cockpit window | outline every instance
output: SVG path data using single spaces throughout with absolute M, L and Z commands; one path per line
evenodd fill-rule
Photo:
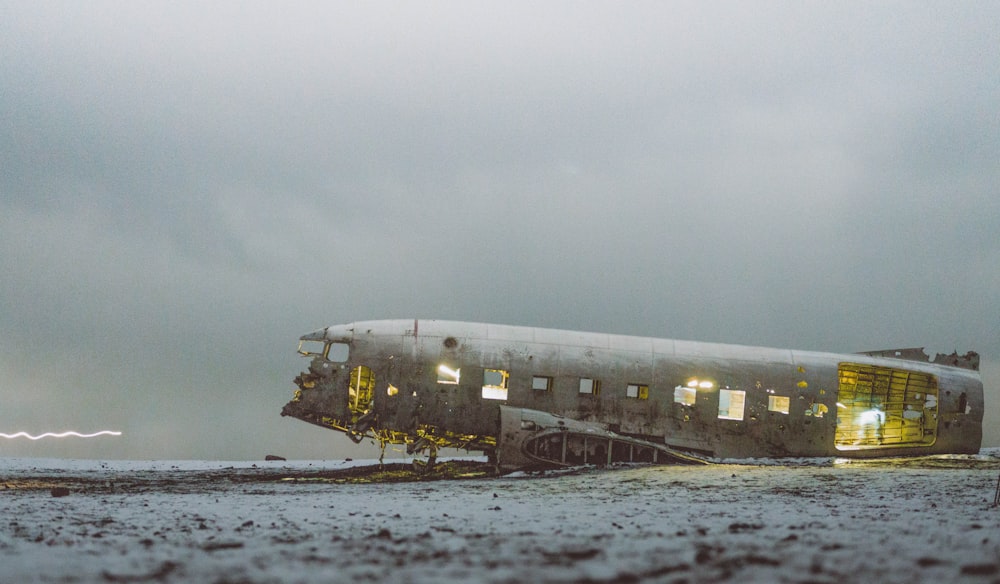
M 298 353 L 305 356 L 316 357 L 324 357 L 329 360 L 335 362 L 347 362 L 349 355 L 349 344 L 339 342 L 327 343 L 323 341 L 315 340 L 301 340 L 298 349 Z
M 325 341 L 303 340 L 299 341 L 298 353 L 305 356 L 320 356 L 324 355 L 325 349 Z
M 334 362 L 347 362 L 349 355 L 349 351 L 350 345 L 347 343 L 337 342 L 333 342 L 329 344 L 327 359 Z

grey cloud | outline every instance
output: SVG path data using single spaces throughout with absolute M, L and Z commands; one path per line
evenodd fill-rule
M 59 3 L 7 4 L 0 11 L 0 160 L 0 279 L 4 394 L 0 431 L 22 426 L 118 423 L 137 440 L 66 445 L 15 444 L 16 451 L 140 457 L 252 457 L 273 446 L 296 458 L 349 453 L 338 438 L 276 416 L 301 365 L 293 352 L 297 335 L 330 323 L 381 317 L 438 317 L 842 351 L 927 344 L 947 351 L 977 349 L 985 355 L 984 379 L 995 396 L 1000 256 L 996 105 L 1000 91 L 992 5 L 935 3 L 857 7 L 853 4 L 566 3 L 487 5 L 443 3 L 343 5 Z

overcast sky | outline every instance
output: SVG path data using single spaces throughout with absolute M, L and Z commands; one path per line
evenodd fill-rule
M 979 351 L 987 390 L 987 445 L 1000 445 L 1000 8 L 997 2 L 353 2 L 0 2 L 0 432 L 114 429 L 122 438 L 0 442 L 0 456 L 253 459 L 272 453 L 296 459 L 370 455 L 341 436 L 280 415 L 306 362 L 295 354 L 298 335 L 331 324 L 383 318 L 455 319 L 842 352 L 926 345 L 929 352 Z

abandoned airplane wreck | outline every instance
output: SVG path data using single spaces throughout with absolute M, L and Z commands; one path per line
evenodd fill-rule
M 281 414 L 345 433 L 356 443 L 368 437 L 383 444 L 405 444 L 420 469 L 433 464 L 439 447 L 485 452 L 503 470 L 624 462 L 703 463 L 714 459 L 760 457 L 891 457 L 980 451 L 984 405 L 977 353 L 927 356 L 921 348 L 839 354 L 477 323 L 431 320 L 374 320 L 326 327 L 300 337 L 298 353 L 310 359 L 308 370 L 294 379 L 299 388 Z

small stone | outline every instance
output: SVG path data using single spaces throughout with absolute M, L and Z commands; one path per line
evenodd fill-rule
M 991 576 L 1000 572 L 1000 564 L 984 563 L 982 564 L 975 564 L 963 565 L 960 572 L 964 575 Z
M 66 487 L 53 487 L 50 492 L 52 497 L 64 497 L 70 495 L 70 490 Z

